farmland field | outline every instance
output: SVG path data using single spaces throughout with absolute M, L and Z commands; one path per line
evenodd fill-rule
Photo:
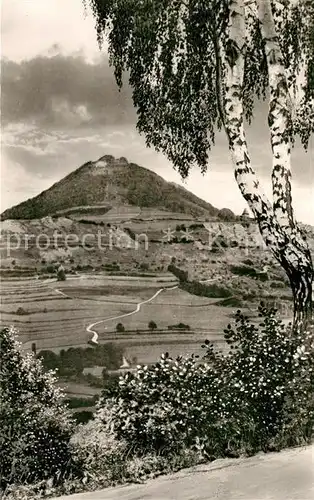
M 90 333 L 86 330 L 88 326 L 100 322 L 94 327 L 98 334 L 98 342 L 115 342 L 124 346 L 126 355 L 131 358 L 136 357 L 139 362 L 154 362 L 162 352 L 168 351 L 174 356 L 200 351 L 200 344 L 206 337 L 218 341 L 222 338 L 223 329 L 230 320 L 231 309 L 215 306 L 215 299 L 194 296 L 176 287 L 176 281 L 170 274 L 154 278 L 117 277 L 96 275 L 92 276 L 82 275 L 70 278 L 63 282 L 30 278 L 2 280 L 1 295 L 1 326 L 14 325 L 19 333 L 19 339 L 28 350 L 35 341 L 37 350 L 48 349 L 56 351 L 73 346 L 86 346 L 91 337 Z M 183 333 L 168 330 L 168 326 L 182 322 L 190 326 L 191 331 Z M 123 322 L 126 332 L 117 334 L 115 329 L 117 322 Z M 157 325 L 158 331 L 148 332 L 148 324 L 152 319 Z M 142 304 L 137 312 L 138 304 Z

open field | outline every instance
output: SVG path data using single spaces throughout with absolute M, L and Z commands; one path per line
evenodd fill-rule
M 88 398 L 92 398 L 92 397 L 100 394 L 101 390 L 100 388 L 95 388 L 85 384 L 67 381 L 65 382 L 63 381 L 59 381 L 58 384 L 61 388 L 65 390 L 68 395 L 74 397 Z
M 70 278 L 64 282 L 58 282 L 54 280 L 16 279 L 2 281 L 1 294 L 1 326 L 13 325 L 19 330 L 19 339 L 28 349 L 35 341 L 37 350 L 50 349 L 55 351 L 73 346 L 86 346 L 92 335 L 85 330 L 93 323 L 100 322 L 96 328 L 100 343 L 109 341 L 122 344 L 128 357 L 137 357 L 139 362 L 154 362 L 165 349 L 175 356 L 192 352 L 199 351 L 200 343 L 206 338 L 221 339 L 224 326 L 230 321 L 231 308 L 222 308 L 215 305 L 215 299 L 193 296 L 182 290 L 174 288 L 176 281 L 170 276 L 136 278 L 105 276 L 84 276 Z M 167 332 L 168 326 L 181 322 L 189 325 L 192 332 Z M 147 326 L 150 320 L 155 321 L 162 332 L 147 332 Z M 122 322 L 127 330 L 134 331 L 117 334 L 114 329 L 118 322 Z M 164 289 L 150 302 L 144 303 L 153 297 L 162 288 Z M 139 311 L 135 312 L 138 303 L 143 303 Z M 141 335 L 135 331 L 146 330 Z M 124 315 L 129 315 L 120 319 L 116 318 Z
M 146 343 L 136 344 L 134 343 L 130 344 L 126 343 L 124 346 L 126 358 L 131 360 L 136 358 L 138 364 L 151 364 L 160 358 L 161 354 L 167 352 L 174 359 L 180 356 L 185 356 L 193 354 L 203 358 L 205 353 L 201 346 L 203 341 L 209 336 L 205 335 L 203 338 L 199 338 L 192 341 L 183 339 L 176 341 L 172 340 L 156 343 Z M 223 341 L 215 342 L 215 344 L 219 349 L 224 346 Z

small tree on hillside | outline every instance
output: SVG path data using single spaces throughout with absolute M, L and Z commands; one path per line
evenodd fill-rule
M 156 330 L 157 329 L 157 325 L 152 319 L 148 324 L 148 328 L 152 331 Z
M 62 265 L 60 266 L 59 267 L 57 271 L 57 281 L 64 281 L 66 280 L 66 276 L 64 267 Z
M 70 413 L 64 404 L 62 391 L 55 385 L 56 379 L 52 371 L 45 373 L 41 361 L 35 358 L 34 353 L 26 353 L 21 350 L 21 346 L 15 339 L 16 332 L 12 329 L 6 328 L 0 332 L 0 378 L 1 394 L 0 417 L 0 451 L 1 455 L 0 468 L 1 488 L 13 482 L 18 484 L 30 481 L 36 481 L 47 478 L 59 478 L 69 471 L 71 462 L 69 443 L 73 427 Z
M 123 333 L 125 330 L 125 328 L 123 324 L 122 323 L 118 323 L 116 326 L 116 331 L 119 333 Z
M 145 135 L 147 145 L 164 152 L 183 177 L 187 177 L 193 164 L 206 171 L 209 151 L 214 143 L 217 130 L 223 129 L 227 138 L 236 181 L 257 222 L 264 241 L 287 274 L 292 288 L 294 303 L 294 325 L 297 330 L 311 319 L 313 267 L 310 252 L 304 235 L 296 222 L 292 207 L 291 186 L 291 150 L 295 139 L 298 135 L 304 147 L 308 146 L 310 136 L 314 129 L 314 2 L 309 0 L 182 0 L 165 2 L 158 0 L 137 1 L 130 0 L 82 0 L 91 5 L 96 21 L 97 35 L 100 45 L 105 35 L 109 48 L 109 60 L 114 69 L 117 84 L 121 87 L 123 73 L 127 70 L 138 117 L 137 129 Z M 273 156 L 272 169 L 272 200 L 268 198 L 263 190 L 251 163 L 246 137 L 245 117 L 249 123 L 253 116 L 256 99 L 266 96 L 269 102 L 268 125 Z

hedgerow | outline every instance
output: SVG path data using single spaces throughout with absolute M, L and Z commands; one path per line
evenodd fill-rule
M 242 453 L 253 453 L 259 450 L 279 449 L 287 445 L 309 442 L 313 436 L 314 413 L 313 332 L 309 331 L 296 335 L 277 318 L 276 310 L 260 306 L 260 320 L 259 325 L 252 324 L 239 310 L 236 314 L 235 326 L 228 325 L 225 331 L 225 339 L 230 348 L 228 354 L 218 353 L 208 341 L 204 345 L 204 359 L 200 360 L 193 356 L 173 360 L 166 354 L 153 366 L 140 366 L 135 373 L 128 373 L 120 377 L 119 385 L 105 392 L 99 402 L 96 417 L 106 425 L 110 422 L 119 439 L 123 439 L 139 453 L 153 450 L 163 454 L 173 453 L 188 447 L 201 448 L 207 457 L 238 455 Z

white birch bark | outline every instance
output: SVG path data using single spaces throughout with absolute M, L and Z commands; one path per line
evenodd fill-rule
M 269 83 L 269 107 L 268 120 L 271 137 L 271 143 L 273 156 L 272 179 L 273 203 L 274 213 L 279 224 L 287 231 L 295 227 L 292 205 L 291 186 L 291 140 L 289 134 L 289 130 L 292 118 L 292 102 L 287 81 L 283 59 L 276 30 L 274 19 L 272 11 L 271 0 L 257 0 L 258 14 L 261 26 L 261 31 L 265 44 L 265 50 L 268 67 Z M 278 27 L 282 26 L 281 11 L 277 5 L 277 11 Z
M 265 43 L 265 50 L 268 68 L 270 97 L 269 102 L 269 113 L 268 117 L 273 155 L 272 184 L 273 192 L 273 205 L 274 215 L 286 237 L 286 242 L 281 248 L 279 258 L 289 277 L 293 293 L 295 310 L 295 327 L 300 328 L 311 307 L 313 272 L 311 257 L 306 241 L 299 230 L 295 221 L 292 207 L 291 184 L 291 140 L 289 134 L 296 106 L 299 105 L 302 93 L 304 73 L 304 61 L 301 57 L 297 73 L 294 78 L 286 72 L 280 46 L 279 39 L 276 29 L 280 30 L 283 24 L 283 4 L 274 0 L 256 0 L 257 10 L 261 28 L 261 33 Z M 274 20 L 274 10 L 276 17 L 276 24 Z
M 269 73 L 270 99 L 269 122 L 273 155 L 273 172 L 272 176 L 273 196 L 273 205 L 269 201 L 261 187 L 251 164 L 246 141 L 244 126 L 244 115 L 242 95 L 244 72 L 244 54 L 246 39 L 245 7 L 254 8 L 254 0 L 231 0 L 228 35 L 232 58 L 227 48 L 223 56 L 226 83 L 225 94 L 225 128 L 228 137 L 231 154 L 235 169 L 235 177 L 243 196 L 247 201 L 258 223 L 263 239 L 285 270 L 290 280 L 293 293 L 295 309 L 294 323 L 296 328 L 301 328 L 304 322 L 311 312 L 311 299 L 313 274 L 311 258 L 306 242 L 296 227 L 292 211 L 290 158 L 291 154 L 291 144 L 288 134 L 291 117 L 291 102 L 283 62 L 280 56 L 280 48 L 269 6 L 271 8 L 270 0 L 256 0 L 261 23 L 267 24 L 266 28 L 262 27 Z
M 237 56 L 234 60 L 230 60 L 227 53 L 222 53 L 222 57 L 225 70 L 226 83 L 225 94 L 225 127 L 228 137 L 229 143 L 229 147 L 235 170 L 234 174 L 239 187 L 242 194 L 248 203 L 257 221 L 264 240 L 267 245 L 277 249 L 278 235 L 275 234 L 273 222 L 273 212 L 271 204 L 263 190 L 252 167 L 249 155 L 244 128 L 244 113 L 242 97 L 242 92 L 244 73 L 244 57 L 243 50 L 245 42 L 245 19 L 244 4 L 243 0 L 232 0 L 230 8 L 228 37 L 231 45 L 237 52 Z

